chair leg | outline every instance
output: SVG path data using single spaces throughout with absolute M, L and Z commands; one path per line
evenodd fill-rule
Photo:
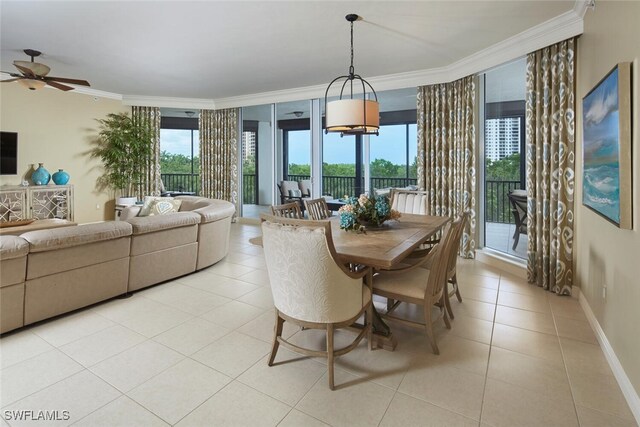
M 328 324 L 326 333 L 327 355 L 328 360 L 327 361 L 329 387 L 332 391 L 335 389 L 334 384 L 334 328 L 333 324 Z
M 272 366 L 279 347 L 279 343 L 278 339 L 282 334 L 284 320 L 279 316 L 279 312 L 276 308 L 275 312 L 276 316 L 276 322 L 274 328 L 274 336 L 271 354 L 268 362 L 268 366 Z
M 457 298 L 459 302 L 462 302 L 462 298 L 460 293 L 456 274 L 454 274 L 451 280 L 454 285 L 455 289 L 455 293 Z
M 445 286 L 443 294 L 444 304 L 444 305 L 451 319 L 454 319 L 454 317 L 452 309 L 450 303 L 449 287 L 449 283 L 448 280 Z
M 425 330 L 427 338 L 431 345 L 434 354 L 439 355 L 439 349 L 437 345 L 433 331 L 433 324 L 431 316 L 431 311 L 432 307 L 427 307 L 426 305 L 422 308 L 424 309 L 425 325 Z
M 441 308 L 443 319 L 447 329 L 451 329 L 451 324 L 449 318 L 447 314 L 447 311 L 443 304 L 443 306 Z
M 518 229 L 516 229 L 516 233 L 514 237 L 514 243 L 512 249 L 512 250 L 516 251 L 515 250 L 518 244 L 519 240 L 519 238 L 520 234 Z

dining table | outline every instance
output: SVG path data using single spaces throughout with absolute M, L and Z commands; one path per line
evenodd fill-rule
M 373 286 L 373 271 L 378 270 L 387 270 L 392 269 L 403 263 L 407 257 L 424 243 L 433 239 L 445 226 L 450 221 L 450 217 L 410 214 L 403 214 L 400 218 L 392 221 L 388 221 L 377 227 L 366 226 L 362 232 L 347 231 L 340 229 L 339 217 L 335 217 L 331 219 L 333 241 L 337 254 L 343 262 L 355 265 L 370 267 L 369 272 L 365 279 L 366 283 L 371 287 Z M 390 328 L 382 319 L 374 307 L 374 317 L 372 321 L 374 338 L 378 347 L 391 351 L 395 349 L 397 342 Z
M 373 283 L 373 271 L 378 270 L 388 270 L 402 264 L 407 257 L 424 243 L 433 239 L 444 227 L 450 221 L 450 217 L 410 214 L 403 214 L 399 219 L 384 222 L 381 226 L 374 227 L 366 226 L 359 232 L 341 230 L 338 216 L 331 217 L 332 237 L 336 252 L 343 263 L 354 265 L 369 267 L 369 272 L 365 278 L 366 283 L 371 287 Z M 396 341 L 391 330 L 374 309 L 373 330 L 377 346 L 389 350 L 395 350 Z M 257 239 L 252 242 L 261 245 L 261 239 Z

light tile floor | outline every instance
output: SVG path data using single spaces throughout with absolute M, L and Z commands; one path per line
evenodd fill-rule
M 28 425 L 10 418 L 20 410 L 69 411 L 69 421 L 33 422 L 37 425 L 132 426 L 140 425 L 291 426 L 525 426 L 631 426 L 636 425 L 578 302 L 570 297 L 558 297 L 526 284 L 523 280 L 476 261 L 459 260 L 459 274 L 463 303 L 453 302 L 455 316 L 451 331 L 439 325 L 436 332 L 442 355 L 432 355 L 422 332 L 390 324 L 399 341 L 396 351 L 367 351 L 366 342 L 336 361 L 336 392 L 327 388 L 326 361 L 280 350 L 274 367 L 267 366 L 273 324 L 272 301 L 261 248 L 248 244 L 248 239 L 259 234 L 257 226 L 233 224 L 230 253 L 226 260 L 205 270 L 134 294 L 130 299 L 117 299 L 19 330 L 0 338 L 0 403 L 3 418 L 0 425 Z M 322 332 L 286 326 L 283 334 L 299 344 L 322 348 L 325 339 Z M 339 331 L 336 346 L 349 341 L 352 333 Z M 421 317 L 421 310 L 406 305 L 404 315 Z

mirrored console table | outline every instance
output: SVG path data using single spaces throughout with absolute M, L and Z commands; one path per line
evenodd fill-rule
M 38 219 L 48 219 L 55 218 L 73 221 L 74 217 L 73 206 L 73 185 L 48 185 L 46 186 L 6 186 L 0 187 L 0 221 L 12 221 L 35 218 Z

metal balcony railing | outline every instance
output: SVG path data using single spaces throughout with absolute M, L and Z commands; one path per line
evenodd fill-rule
M 200 174 L 182 173 L 162 173 L 161 178 L 165 188 L 165 191 L 184 192 L 193 192 L 197 195 L 200 191 Z
M 514 219 L 511 210 L 511 206 L 508 197 L 509 191 L 522 188 L 521 181 L 503 181 L 487 180 L 485 183 L 485 222 L 514 224 Z

